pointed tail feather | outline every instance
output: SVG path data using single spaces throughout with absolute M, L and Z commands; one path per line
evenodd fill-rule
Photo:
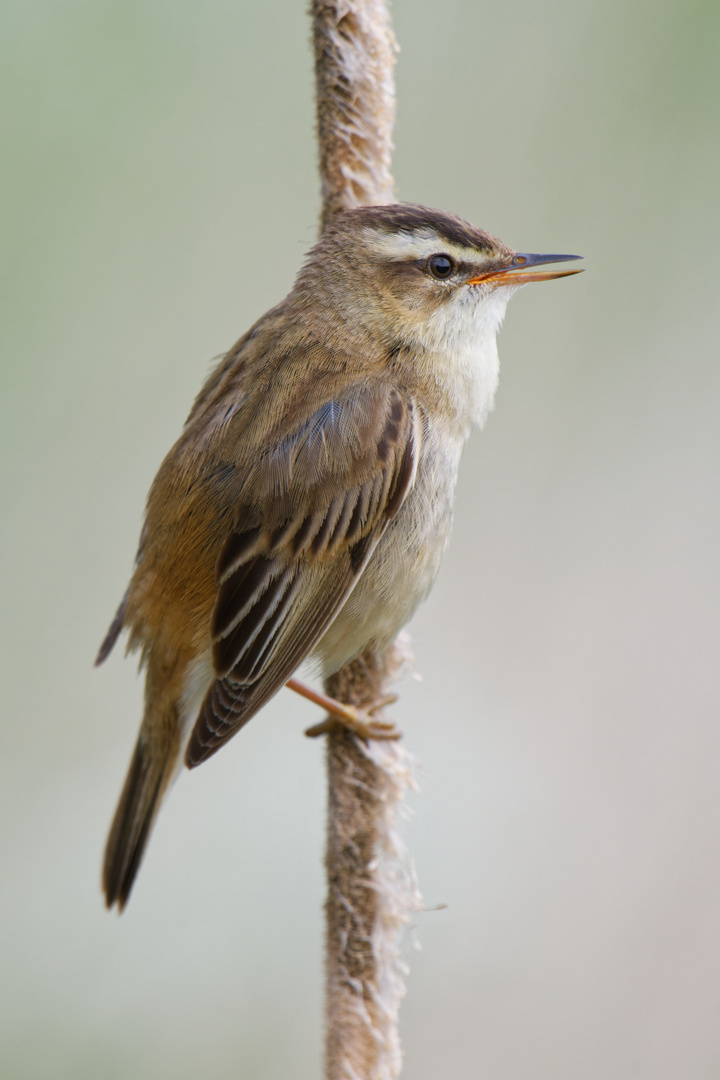
M 103 868 L 102 883 L 108 909 L 116 903 L 120 912 L 124 909 L 136 877 L 153 824 L 163 796 L 173 775 L 178 748 L 177 739 L 166 738 L 162 745 L 150 744 L 141 730 L 134 752 L 107 842 Z
M 94 665 L 96 667 L 100 666 L 106 660 L 113 648 L 123 628 L 126 611 L 130 593 L 130 588 L 128 588 L 121 602 L 98 652 Z

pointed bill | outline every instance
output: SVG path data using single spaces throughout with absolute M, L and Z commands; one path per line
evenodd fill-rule
M 551 280 L 580 273 L 582 269 L 558 271 L 526 272 L 532 267 L 573 260 L 581 259 L 581 256 L 562 254 L 536 254 L 518 253 L 513 258 L 509 266 L 502 267 L 477 276 L 468 280 L 467 284 L 474 285 L 489 282 L 494 286 L 513 284 L 519 285 L 525 283 Z

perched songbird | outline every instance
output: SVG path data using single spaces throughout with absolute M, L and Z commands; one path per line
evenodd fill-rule
M 369 647 L 387 648 L 431 587 L 448 540 L 459 459 L 473 424 L 481 426 L 492 407 L 498 380 L 497 334 L 510 296 L 523 284 L 577 273 L 527 269 L 576 256 L 517 254 L 495 238 L 448 213 L 406 204 L 356 208 L 340 214 L 315 245 L 287 298 L 261 318 L 218 364 L 197 398 L 180 437 L 163 462 L 151 488 L 133 577 L 96 660 L 106 659 L 123 627 L 129 630 L 129 649 L 139 649 L 146 672 L 144 718 L 106 848 L 103 883 L 108 906 L 126 904 L 160 801 L 184 760 L 190 769 L 207 759 L 260 709 L 311 655 L 325 677 Z M 383 726 L 341 707 L 338 711 L 364 735 L 383 735 Z

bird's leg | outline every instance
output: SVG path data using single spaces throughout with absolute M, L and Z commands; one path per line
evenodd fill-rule
M 330 715 L 322 722 L 306 730 L 305 734 L 310 737 L 316 737 L 330 731 L 339 726 L 347 728 L 363 739 L 398 739 L 402 736 L 393 723 L 373 719 L 374 714 L 397 700 L 397 694 L 385 695 L 366 709 L 339 702 L 333 698 L 314 689 L 296 678 L 290 678 L 285 685 L 302 696 L 325 709 Z

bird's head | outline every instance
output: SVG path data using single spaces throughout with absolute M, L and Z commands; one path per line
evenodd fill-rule
M 318 274 L 345 306 L 351 320 L 358 319 L 377 332 L 429 347 L 450 348 L 457 335 L 473 330 L 495 332 L 500 325 L 508 299 L 524 284 L 554 279 L 580 272 L 576 270 L 537 271 L 536 267 L 576 259 L 580 256 L 518 253 L 493 236 L 449 213 L 416 205 L 403 204 L 360 207 L 341 213 L 326 231 L 311 256 L 308 268 Z

